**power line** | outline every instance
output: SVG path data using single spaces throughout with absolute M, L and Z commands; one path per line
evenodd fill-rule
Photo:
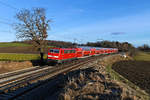
M 4 18 L 0 18 L 0 24 L 5 24 L 6 25 L 13 26 L 13 24 L 8 22 L 13 22 L 9 19 Z M 0 4 L 15 10 L 16 11 L 20 10 L 19 9 L 11 5 L 4 2 L 0 1 Z M 0 31 L 2 33 L 14 33 L 12 31 L 8 30 L 9 31 L 3 30 Z M 1 22 L 1 20 L 2 20 L 2 21 Z
M 7 18 L 1 18 L 0 16 L 0 20 L 6 21 L 13 22 L 13 21 Z
M 15 10 L 19 10 L 19 9 L 11 5 L 4 2 L 0 1 L 0 5 L 1 4 L 10 8 L 11 8 Z
M 0 20 L 0 24 L 4 24 L 12 26 L 12 24 L 7 22 L 1 21 Z
M 1 30 L 0 32 L 9 33 L 14 33 L 12 31 L 8 30 Z
M 10 23 L 9 22 L 13 22 L 10 20 L 5 18 L 0 18 L 0 24 L 6 24 L 6 25 L 9 25 L 12 26 L 12 24 Z M 14 9 L 14 10 L 20 10 L 13 6 L 12 5 L 8 4 L 0 0 L 0 4 L 5 6 Z M 3 20 L 1 21 L 1 19 Z M 8 22 L 8 21 L 10 21 Z M 4 20 L 4 21 L 3 21 Z

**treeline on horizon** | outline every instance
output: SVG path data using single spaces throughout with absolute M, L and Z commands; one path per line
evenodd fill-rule
M 138 51 L 139 50 L 146 52 L 150 52 L 150 46 L 148 44 L 144 44 L 144 45 L 138 47 Z
M 97 47 L 112 48 L 119 48 L 117 49 L 121 52 L 123 52 L 133 51 L 134 53 L 135 49 L 137 50 L 146 51 L 150 52 L 148 51 L 150 51 L 150 46 L 146 44 L 143 44 L 143 45 L 136 48 L 130 43 L 126 42 L 110 41 L 107 40 L 95 42 L 88 42 L 85 44 L 79 44 L 70 42 L 62 41 L 51 40 L 47 40 L 47 42 L 48 46 L 59 47 L 63 48 L 67 48 L 68 47 L 73 48 L 77 46 L 86 46 Z M 23 43 L 32 44 L 32 41 L 14 41 L 12 42 L 19 43 L 17 42 Z

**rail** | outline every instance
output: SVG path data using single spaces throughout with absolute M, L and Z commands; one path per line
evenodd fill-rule
M 53 68 L 46 67 L 32 72 L 32 70 L 30 73 L 24 74 L 14 78 L 6 80 L 7 81 L 1 81 L 0 84 L 0 100 L 10 100 L 15 99 L 23 95 L 25 95 L 25 94 L 39 86 L 41 86 L 45 80 L 51 79 L 53 77 L 57 75 L 62 73 L 66 73 L 70 71 L 71 70 L 78 68 L 85 64 L 87 64 L 91 62 L 100 57 L 103 57 L 107 55 L 100 55 L 102 56 L 98 56 L 86 58 L 75 61 L 74 61 L 71 63 L 63 64 L 58 66 L 57 64 L 57 66 L 53 66 Z M 21 86 L 23 85 L 24 87 Z M 23 88 L 20 88 L 21 87 Z

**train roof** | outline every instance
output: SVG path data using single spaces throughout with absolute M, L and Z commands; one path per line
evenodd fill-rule
M 109 48 L 97 47 L 84 46 L 77 46 L 77 48 L 82 48 L 84 50 L 97 49 L 95 50 L 106 49 L 118 49 L 116 48 Z
M 75 50 L 77 48 L 49 48 L 52 49 L 58 49 L 69 50 Z
M 108 48 L 100 47 L 96 47 L 84 46 L 78 46 L 75 48 L 49 48 L 52 49 L 58 49 L 69 50 L 73 50 L 77 48 L 81 48 L 82 50 L 86 50 L 97 49 L 95 50 L 105 49 L 103 50 L 109 49 L 113 50 L 113 49 L 117 50 L 117 48 Z
M 85 46 L 77 46 L 77 48 L 87 49 L 91 49 L 91 47 Z

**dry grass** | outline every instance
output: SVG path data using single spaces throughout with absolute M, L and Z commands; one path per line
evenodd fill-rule
M 69 80 L 66 84 L 63 91 L 62 90 L 60 97 L 62 98 L 59 100 L 144 100 L 142 96 L 136 95 L 138 93 L 135 91 L 130 87 L 126 85 L 119 82 L 120 81 L 113 80 L 112 81 L 111 76 L 106 70 L 106 65 L 111 65 L 115 62 L 121 60 L 127 60 L 132 58 L 128 57 L 125 59 L 122 57 L 118 55 L 119 56 L 113 57 L 105 58 L 93 65 L 95 67 L 83 69 L 78 72 L 80 73 L 77 73 L 69 78 Z
M 117 100 L 124 99 L 124 97 L 132 97 L 132 95 L 130 92 L 128 96 L 126 92 L 125 93 L 125 88 L 124 91 L 122 86 L 122 89 L 119 85 L 112 81 L 108 80 L 104 79 L 106 78 L 99 77 L 102 75 L 98 74 L 100 72 L 94 71 L 96 72 L 92 72 L 87 75 L 87 72 L 86 75 L 81 72 L 80 74 L 79 72 L 79 77 L 75 77 L 68 81 L 66 86 L 61 94 L 60 98 L 58 99 L 63 100 L 94 100 L 100 100 L 98 99 L 107 100 Z M 136 99 L 139 100 L 141 99 Z
M 14 71 L 26 68 L 28 68 L 33 66 L 31 62 L 29 61 L 19 62 L 5 61 L 1 61 L 0 64 L 0 75 L 2 73 Z

